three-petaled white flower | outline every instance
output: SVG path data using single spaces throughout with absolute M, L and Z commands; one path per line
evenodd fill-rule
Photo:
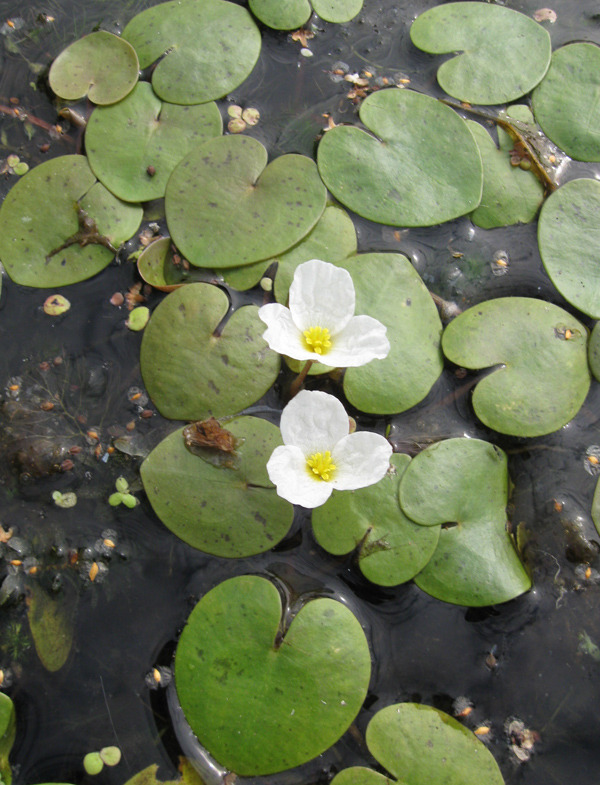
M 349 433 L 349 418 L 340 401 L 333 396 L 320 391 L 302 391 L 283 409 L 280 426 L 284 446 L 276 447 L 267 464 L 268 477 L 276 485 L 278 495 L 291 502 L 309 508 L 320 506 L 326 502 L 333 490 L 353 490 L 374 484 L 384 477 L 389 467 L 392 448 L 383 436 L 370 432 Z
M 354 367 L 364 365 L 372 360 L 385 358 L 390 351 L 390 343 L 386 336 L 386 327 L 376 319 L 366 315 L 354 316 L 355 306 L 355 292 L 352 279 L 347 270 L 319 260 L 312 260 L 297 266 L 289 292 L 289 308 L 277 303 L 267 304 L 259 309 L 258 316 L 268 327 L 263 336 L 272 350 L 298 360 L 319 361 L 333 367 Z

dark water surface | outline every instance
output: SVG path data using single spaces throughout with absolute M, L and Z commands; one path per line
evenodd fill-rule
M 250 572 L 276 575 L 296 593 L 327 592 L 345 600 L 364 624 L 374 657 L 369 696 L 353 728 L 335 747 L 301 769 L 266 779 L 278 783 L 324 783 L 347 764 L 375 765 L 362 741 L 368 720 L 392 701 L 415 700 L 451 712 L 454 699 L 466 695 L 476 707 L 465 723 L 472 729 L 488 721 L 492 730 L 486 739 L 509 785 L 597 785 L 600 779 L 600 649 L 598 538 L 589 513 L 596 480 L 583 468 L 586 448 L 599 443 L 600 387 L 596 382 L 576 419 L 556 434 L 529 440 L 501 437 L 483 427 L 472 414 L 469 393 L 471 377 L 459 379 L 449 367 L 426 400 L 409 412 L 384 420 L 358 419 L 380 430 L 389 422 L 395 447 L 413 452 L 429 440 L 464 435 L 489 439 L 507 451 L 514 490 L 509 511 L 514 527 L 522 523 L 531 536 L 525 551 L 534 579 L 534 590 L 512 602 L 486 609 L 464 609 L 431 599 L 411 583 L 393 589 L 374 587 L 363 578 L 351 557 L 340 559 L 324 553 L 313 539 L 308 517 L 299 514 L 289 535 L 273 552 L 236 562 L 207 556 L 182 543 L 159 522 L 140 491 L 141 505 L 133 510 L 109 507 L 107 499 L 121 473 L 133 484 L 141 460 L 116 453 L 100 461 L 83 433 L 97 429 L 104 447 L 131 422 L 142 449 L 149 449 L 174 427 L 158 415 L 145 420 L 127 392 L 141 383 L 138 361 L 141 336 L 125 329 L 126 309 L 108 303 L 114 291 L 126 292 L 138 278 L 126 252 L 96 279 L 50 292 L 19 287 L 4 277 L 0 309 L 0 389 L 14 416 L 1 420 L 0 519 L 39 560 L 38 579 L 65 597 L 75 629 L 71 653 L 64 667 L 51 674 L 41 664 L 32 643 L 23 599 L 0 606 L 0 667 L 13 675 L 8 689 L 18 712 L 18 735 L 12 755 L 16 784 L 92 781 L 81 767 L 85 753 L 116 743 L 124 753 L 120 765 L 103 771 L 96 782 L 119 785 L 149 764 L 159 763 L 161 779 L 173 778 L 179 749 L 170 721 L 165 693 L 150 692 L 144 679 L 156 664 L 168 666 L 177 637 L 198 597 L 225 578 Z M 363 12 L 347 26 L 320 24 L 307 59 L 288 35 L 265 30 L 261 58 L 249 80 L 220 104 L 225 118 L 228 102 L 259 108 L 262 121 L 248 132 L 266 145 L 272 157 L 289 151 L 312 155 L 328 111 L 336 122 L 353 120 L 356 107 L 345 97 L 350 85 L 330 78 L 335 61 L 344 61 L 353 73 L 365 67 L 381 76 L 409 78 L 413 88 L 439 95 L 435 80 L 438 60 L 414 49 L 407 34 L 413 18 L 437 2 L 366 0 Z M 30 140 L 24 122 L 0 116 L 0 159 L 15 152 L 31 165 L 81 149 L 78 130 L 59 118 L 46 84 L 47 66 L 67 44 L 98 27 L 118 32 L 138 11 L 154 3 L 137 0 L 56 0 L 45 3 L 0 1 L 0 105 L 14 98 L 32 115 L 52 125 L 59 121 L 70 138 L 54 140 L 39 126 Z M 465 307 L 483 300 L 508 295 L 541 297 L 571 310 L 549 282 L 537 253 L 536 224 L 485 231 L 463 219 L 429 229 L 394 230 L 356 218 L 360 251 L 401 251 L 410 257 L 432 291 Z M 600 15 L 596 2 L 549 1 L 559 20 L 548 28 L 555 47 L 576 39 L 600 43 Z M 73 470 L 47 477 L 34 477 L 36 467 L 14 466 L 14 456 L 33 441 L 37 455 L 80 446 Z M 541 735 L 532 760 L 520 766 L 508 748 L 503 725 L 515 716 Z M 34 403 L 42 394 L 40 384 L 62 396 L 67 416 L 41 416 Z M 67 295 L 73 307 L 62 319 L 49 319 L 40 308 L 48 293 Z M 77 491 L 77 507 L 59 510 L 50 497 L 55 489 Z M 105 530 L 113 530 L 116 548 L 103 558 L 93 547 Z M 495 277 L 490 264 L 498 250 L 509 254 L 509 273 Z M 581 163 L 565 170 L 564 177 L 597 176 L 597 167 Z M 529 15 L 544 3 L 540 0 L 504 3 Z M 14 552 L 3 550 L 0 579 L 7 575 Z M 93 584 L 86 575 L 94 559 L 103 565 Z M 4 197 L 16 178 L 0 175 L 0 193 Z M 278 392 L 269 393 L 265 404 L 280 409 Z M 19 377 L 20 395 L 10 398 L 12 377 Z M 147 304 L 153 308 L 165 295 L 150 292 Z M 50 24 L 37 21 L 41 12 L 56 18 Z M 586 563 L 593 568 L 590 579 L 584 577 Z M 497 667 L 485 664 L 492 651 Z

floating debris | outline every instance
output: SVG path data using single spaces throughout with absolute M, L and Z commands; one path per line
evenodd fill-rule
M 533 753 L 535 743 L 540 740 L 540 735 L 535 731 L 528 729 L 522 721 L 516 718 L 508 718 L 505 723 L 505 731 L 507 736 L 510 749 L 520 763 L 527 762 Z

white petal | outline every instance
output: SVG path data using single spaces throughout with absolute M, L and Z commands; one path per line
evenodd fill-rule
M 332 347 L 330 351 L 322 355 L 321 361 L 333 367 L 355 367 L 364 365 L 374 359 L 384 359 L 390 351 L 390 344 L 386 334 L 386 327 L 376 319 L 365 315 L 353 317 L 342 331 L 332 339 Z
M 267 329 L 263 334 L 264 339 L 272 350 L 298 360 L 319 360 L 321 356 L 305 349 L 302 334 L 292 320 L 290 310 L 283 305 L 272 303 L 261 307 L 258 312 L 259 318 L 267 325 Z
M 297 266 L 289 292 L 289 305 L 293 321 L 301 332 L 315 326 L 329 329 L 331 335 L 335 335 L 343 329 L 354 314 L 355 306 L 355 289 L 350 274 L 344 269 L 319 260 L 312 260 Z
M 370 432 L 365 431 L 350 434 L 338 443 L 332 453 L 332 459 L 336 469 L 331 481 L 332 486 L 339 490 L 352 490 L 368 486 L 379 482 L 385 475 L 389 467 L 390 458 L 392 453 L 392 447 L 383 436 Z
M 294 397 L 283 410 L 280 423 L 281 434 L 284 444 L 299 447 L 306 459 L 318 452 L 332 451 L 336 444 L 349 434 L 349 425 L 348 416 L 341 402 L 333 396 L 323 392 L 303 390 Z
M 273 452 L 267 464 L 267 472 L 272 483 L 276 485 L 278 495 L 292 503 L 301 505 L 307 508 L 313 508 L 324 504 L 332 492 L 332 484 L 324 481 L 311 474 L 308 470 L 305 456 L 300 448 L 293 446 L 279 446 Z

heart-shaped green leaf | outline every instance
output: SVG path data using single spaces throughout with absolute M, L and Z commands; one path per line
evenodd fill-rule
M 382 253 L 378 254 L 362 254 L 340 261 L 338 265 L 346 268 L 351 274 L 356 290 L 356 314 L 366 314 L 378 319 L 386 326 L 391 348 L 385 360 L 375 360 L 361 367 L 347 369 L 344 378 L 344 392 L 351 404 L 361 411 L 376 414 L 390 414 L 405 411 L 424 399 L 442 372 L 443 360 L 440 346 L 442 327 L 436 306 L 417 272 L 407 258 L 399 254 Z
M 201 267 L 220 268 L 248 264 L 275 256 L 299 242 L 317 223 L 326 206 L 326 192 L 313 161 L 301 155 L 284 155 L 267 164 L 267 152 L 261 143 L 250 137 L 231 135 L 211 140 L 189 153 L 175 169 L 168 183 L 166 194 L 166 210 L 169 229 L 177 246 L 191 263 Z
M 142 70 L 159 61 L 152 74 L 152 84 L 155 92 L 163 100 L 179 104 L 198 104 L 221 98 L 241 84 L 251 72 L 259 56 L 261 45 L 260 33 L 249 12 L 239 5 L 223 0 L 173 0 L 142 11 L 129 22 L 123 32 L 123 37 L 136 48 Z
M 312 600 L 304 604 L 282 634 L 283 617 L 280 595 L 274 583 L 253 575 L 233 578 L 218 585 L 202 598 L 190 616 L 178 644 L 175 660 L 175 677 L 179 698 L 187 719 L 202 745 L 223 765 L 242 776 L 264 775 L 295 767 L 319 755 L 338 740 L 351 724 L 365 698 L 370 676 L 370 657 L 367 642 L 359 622 L 345 605 L 329 598 Z
M 35 168 L 17 182 L 5 199 L 0 210 L 0 258 L 13 281 L 22 285 L 37 287 L 53 287 L 75 283 L 91 277 L 106 267 L 114 257 L 114 252 L 100 243 L 81 244 L 72 239 L 81 232 L 86 215 L 95 222 L 100 241 L 109 241 L 115 248 L 132 236 L 140 225 L 142 214 L 141 206 L 123 203 L 96 181 L 85 157 L 72 155 L 53 159 Z M 71 239 L 73 243 L 61 249 Z
M 16 733 L 16 717 L 13 701 L 5 694 L 0 692 L 0 776 L 5 785 L 11 785 L 12 779 L 11 769 L 8 758 L 14 742 Z
M 506 512 L 508 481 L 506 453 L 493 445 L 476 439 L 456 438 L 432 445 L 414 458 L 400 482 L 400 503 L 405 515 L 423 526 L 442 526 L 438 544 L 431 559 L 415 579 L 416 584 L 427 593 L 441 600 L 467 606 L 485 606 L 510 600 L 528 590 L 532 585 L 518 557 L 506 528 Z
M 554 285 L 569 302 L 584 313 L 595 318 L 600 318 L 600 266 L 598 262 L 600 254 L 600 236 L 598 232 L 598 224 L 600 220 L 600 183 L 594 179 L 576 179 L 565 184 L 548 198 L 541 211 L 538 228 L 538 241 L 540 254 L 546 270 Z
M 545 77 L 533 94 L 533 106 L 536 118 L 546 135 L 572 158 L 583 161 L 600 161 L 600 109 L 597 96 L 600 89 L 600 48 L 592 43 L 572 43 L 557 50 L 553 53 L 550 67 Z
M 428 226 L 447 221 L 473 210 L 479 203 L 482 190 L 482 165 L 478 147 L 465 121 L 449 107 L 430 97 L 408 90 L 390 90 L 374 92 L 360 106 L 360 119 L 372 133 L 350 126 L 338 126 L 327 132 L 319 144 L 318 155 L 319 170 L 326 185 L 340 202 L 362 216 L 378 223 L 407 226 Z
M 283 30 L 289 30 L 301 27 L 308 21 L 313 10 L 325 21 L 336 23 L 345 23 L 354 18 L 362 8 L 363 0 L 312 0 L 312 4 L 306 0 L 249 0 L 250 9 L 261 22 L 274 29 Z
M 275 447 L 281 444 L 280 432 L 277 427 L 267 421 L 251 417 L 241 417 L 225 423 L 224 427 L 244 442 L 237 450 L 236 469 L 214 465 L 189 451 L 185 445 L 182 430 L 173 432 L 151 452 L 142 464 L 141 475 L 148 498 L 159 518 L 170 530 L 187 543 L 205 552 L 222 557 L 233 558 L 246 557 L 269 550 L 285 536 L 293 521 L 293 506 L 278 495 L 266 472 L 266 464 Z
M 531 437 L 553 432 L 569 422 L 579 410 L 588 392 L 590 380 L 587 358 L 587 331 L 584 325 L 567 312 L 552 304 L 530 298 L 510 297 L 484 302 L 467 310 L 450 323 L 444 332 L 442 346 L 445 355 L 455 364 L 472 369 L 493 368 L 492 372 L 478 382 L 473 395 L 473 405 L 476 414 L 486 425 L 501 433 Z
M 187 283 L 202 281 L 206 281 L 206 271 L 198 270 L 185 270 L 180 257 L 176 254 L 170 237 L 162 237 L 149 244 L 138 258 L 138 272 L 144 281 L 159 290 L 169 292 Z
M 441 527 L 427 527 L 418 525 L 406 517 L 399 506 L 398 493 L 400 481 L 410 462 L 409 456 L 395 453 L 390 460 L 395 472 L 387 475 L 377 484 L 351 492 L 334 492 L 327 502 L 313 511 L 312 522 L 315 537 L 322 548 L 335 555 L 344 555 L 358 548 L 358 562 L 362 573 L 372 582 L 384 586 L 393 586 L 409 580 L 422 570 L 435 551 Z
M 484 105 L 506 103 L 525 95 L 542 80 L 549 66 L 551 57 L 551 43 L 549 33 L 531 18 L 508 8 L 481 2 L 455 2 L 437 6 L 422 13 L 411 26 L 410 35 L 415 46 L 431 54 L 461 53 L 442 64 L 438 70 L 437 77 L 440 86 L 450 95 L 461 100 Z
M 59 97 L 68 100 L 77 100 L 87 96 L 94 103 L 101 105 L 112 104 L 119 101 L 129 94 L 138 81 L 139 69 L 138 57 L 133 47 L 126 41 L 106 31 L 98 31 L 75 41 L 56 58 L 49 72 L 49 82 L 52 89 Z
M 483 164 L 483 191 L 480 204 L 472 214 L 471 219 L 475 225 L 488 229 L 518 223 L 528 223 L 534 219 L 544 196 L 543 186 L 531 171 L 525 171 L 518 166 L 512 166 L 509 151 L 513 148 L 514 142 L 502 128 L 498 127 L 498 133 L 500 145 L 498 150 L 489 133 L 479 123 L 469 122 L 469 127 L 478 144 Z
M 448 714 L 429 706 L 412 703 L 401 703 L 381 709 L 371 720 L 367 728 L 366 741 L 370 752 L 379 763 L 394 776 L 400 785 L 504 785 L 504 781 L 494 757 L 482 742 L 468 729 Z M 370 769 L 355 767 L 341 771 L 332 781 L 332 785 L 385 785 L 394 781 Z
M 164 196 L 167 182 L 172 170 L 189 151 L 208 139 L 221 135 L 222 121 L 220 113 L 214 102 L 192 106 L 164 103 L 156 97 L 149 83 L 142 82 L 124 100 L 114 106 L 97 108 L 92 114 L 86 129 L 86 150 L 91 168 L 98 179 L 119 198 L 129 202 L 146 201 Z
M 270 350 L 262 337 L 265 327 L 258 317 L 256 306 L 244 306 L 235 311 L 219 334 L 214 333 L 228 311 L 229 301 L 223 290 L 209 284 L 198 283 L 182 287 L 168 295 L 156 309 L 144 333 L 141 349 L 140 365 L 147 390 L 163 416 L 173 419 L 200 420 L 212 415 L 221 416 L 235 413 L 258 400 L 275 381 L 280 367 L 280 356 Z
M 314 259 L 335 263 L 355 253 L 357 246 L 356 234 L 353 222 L 345 211 L 337 206 L 331 204 L 324 211 L 313 230 L 294 247 L 274 258 L 249 266 L 224 270 L 223 274 L 226 282 L 238 290 L 248 289 L 257 283 L 271 263 L 278 262 L 274 288 L 275 296 L 278 302 L 286 304 L 290 285 L 296 268 L 299 264 Z

